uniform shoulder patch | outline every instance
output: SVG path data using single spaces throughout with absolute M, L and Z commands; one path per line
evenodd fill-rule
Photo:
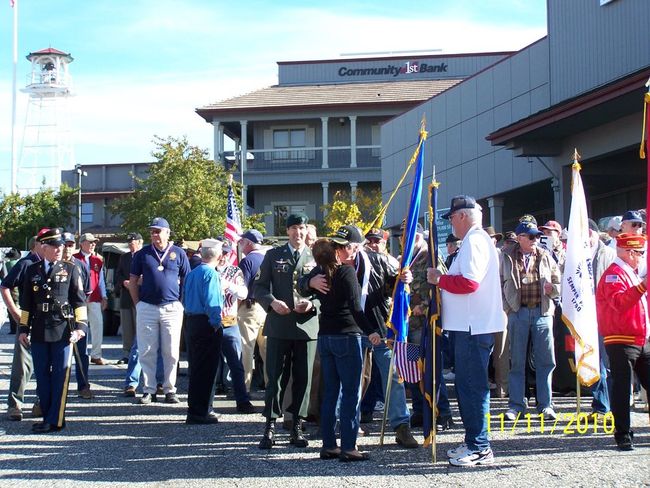
M 618 275 L 606 275 L 605 278 L 605 282 L 608 283 L 616 283 L 620 281 L 620 279 Z

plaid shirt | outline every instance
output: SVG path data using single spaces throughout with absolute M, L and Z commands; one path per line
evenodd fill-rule
M 539 276 L 539 252 L 536 248 L 529 256 L 528 271 L 526 271 L 525 258 L 519 247 L 516 254 L 516 263 L 521 279 L 521 304 L 528 306 L 533 306 L 539 304 L 542 291 Z

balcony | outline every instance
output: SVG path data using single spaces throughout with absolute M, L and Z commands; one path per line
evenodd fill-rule
M 381 164 L 380 157 L 380 145 L 360 145 L 355 148 L 354 153 L 350 146 L 332 147 L 327 148 L 319 147 L 311 147 L 280 149 L 249 149 L 247 161 L 246 171 L 250 172 L 261 171 L 288 170 L 312 170 L 332 168 L 380 168 Z

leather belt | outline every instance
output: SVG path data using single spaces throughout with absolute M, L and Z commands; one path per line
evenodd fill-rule
M 60 305 L 57 305 L 52 303 L 46 302 L 48 303 L 42 303 L 36 304 L 36 311 L 41 312 L 49 312 L 60 311 L 61 309 Z
M 523 303 L 522 301 L 521 306 L 524 307 L 531 309 L 536 308 L 540 306 L 540 302 L 530 303 Z

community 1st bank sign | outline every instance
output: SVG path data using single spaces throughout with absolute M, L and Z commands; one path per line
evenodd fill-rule
M 395 77 L 403 75 L 416 75 L 420 73 L 447 73 L 448 68 L 448 64 L 444 62 L 433 64 L 415 61 L 408 61 L 400 65 L 391 64 L 381 67 L 377 67 L 359 68 L 343 66 L 338 69 L 338 73 L 339 77 L 379 76 L 384 75 Z

